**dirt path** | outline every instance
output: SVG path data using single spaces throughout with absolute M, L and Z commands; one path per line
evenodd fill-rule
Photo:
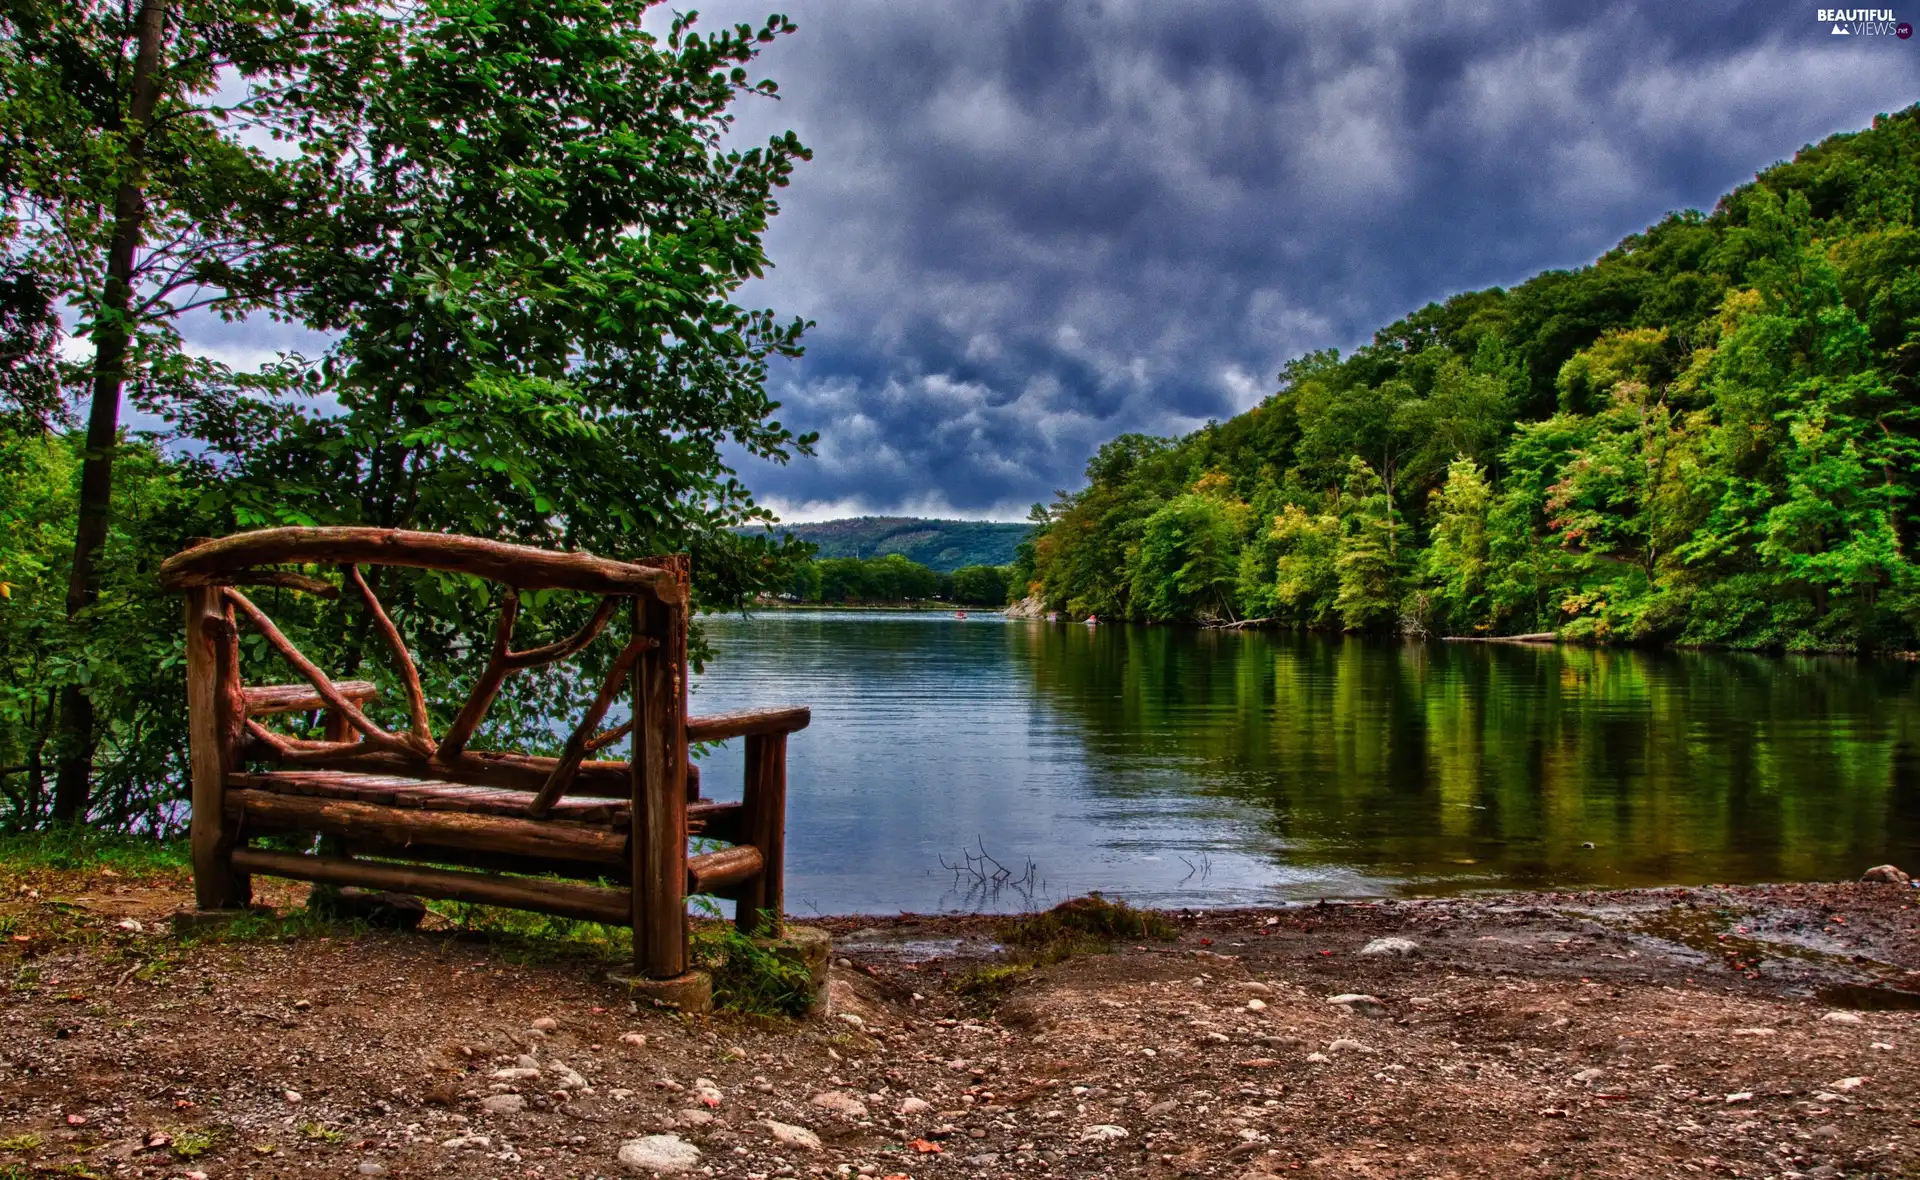
M 857 1174 L 883 1176 L 1906 1176 L 1920 1174 L 1917 1047 L 1920 981 L 1920 890 L 1864 885 L 1560 895 L 1178 915 L 1179 939 L 1010 974 L 986 990 L 972 969 L 996 960 L 990 919 L 835 920 L 834 1016 L 795 1024 L 638 1012 L 592 962 L 435 932 L 361 933 L 302 924 L 233 941 L 181 942 L 158 920 L 189 898 L 184 880 L 68 873 L 14 878 L 0 904 L 0 1175 L 589 1177 L 645 1173 L 620 1159 L 621 1145 L 644 1140 L 657 1161 L 680 1151 L 696 1173 L 728 1177 Z M 1362 953 L 1382 937 L 1411 941 L 1410 953 Z

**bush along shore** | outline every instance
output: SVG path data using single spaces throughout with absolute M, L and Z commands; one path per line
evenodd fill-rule
M 1576 640 L 1803 650 L 1920 649 L 1920 583 L 1913 560 L 1920 437 L 1913 360 L 1919 317 L 1920 107 L 1811 146 L 1726 195 L 1711 212 L 1678 211 L 1578 270 L 1545 272 L 1512 288 L 1467 292 L 1413 312 L 1347 356 L 1318 351 L 1286 364 L 1276 392 L 1245 413 L 1174 440 L 1127 434 L 1106 443 L 1086 466 L 1086 487 L 1033 510 L 1040 531 L 1018 553 L 1013 596 L 1074 617 L 1170 621 L 1258 619 L 1294 627 L 1457 636 L 1552 632 Z
M 303 887 L 267 883 L 264 909 L 226 926 L 175 935 L 167 918 L 192 900 L 184 868 L 163 850 L 10 855 L 0 866 L 0 1023 L 0 1174 L 589 1176 L 689 1173 L 745 1177 L 1444 1175 L 1503 1176 L 1902 1176 L 1920 1168 L 1910 1097 L 1920 1080 L 1920 937 L 1915 890 L 1890 869 L 1868 882 L 1362 902 L 1229 911 L 1141 911 L 1095 896 L 1027 915 L 820 919 L 835 939 L 826 1013 L 798 1020 L 779 1015 L 792 988 L 748 954 L 727 968 L 737 1008 L 698 1018 L 639 1006 L 605 973 L 628 954 L 617 930 L 436 903 L 416 930 L 396 930 L 310 911 Z M 728 937 L 702 930 L 703 946 L 725 957 Z

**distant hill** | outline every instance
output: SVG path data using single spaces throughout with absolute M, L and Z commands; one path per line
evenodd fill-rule
M 1006 565 L 1013 561 L 1016 547 L 1032 528 L 1029 524 L 885 517 L 864 517 L 823 522 L 775 526 L 801 540 L 818 545 L 818 557 L 879 557 L 895 552 L 942 573 L 971 565 Z

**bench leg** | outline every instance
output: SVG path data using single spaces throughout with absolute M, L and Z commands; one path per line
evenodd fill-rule
M 686 624 L 684 608 L 641 597 L 635 599 L 635 629 L 658 640 L 658 645 L 635 661 L 633 676 L 635 724 L 633 731 L 631 872 L 635 966 L 639 974 L 656 979 L 676 978 L 687 970 L 689 932 L 686 911 L 687 861 L 685 687 Z
M 783 871 L 786 800 L 786 733 L 747 735 L 745 751 L 745 779 L 742 812 L 742 842 L 760 850 L 763 871 L 742 887 L 736 902 L 736 928 L 744 934 L 760 934 L 761 914 L 770 914 L 772 930 L 764 932 L 778 938 L 782 932 L 784 909 Z
M 237 721 L 233 714 L 238 696 L 237 635 L 230 611 L 217 588 L 195 588 L 186 594 L 186 669 L 188 694 L 191 790 L 190 847 L 198 910 L 243 908 L 252 900 L 248 877 L 232 869 L 231 856 L 237 834 L 232 820 L 224 814 L 225 779 L 235 756 Z

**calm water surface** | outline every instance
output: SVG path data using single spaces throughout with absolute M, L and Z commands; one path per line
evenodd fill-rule
M 694 712 L 786 703 L 811 705 L 814 723 L 789 746 L 788 906 L 795 914 L 1019 908 L 1097 889 L 1147 905 L 1227 905 L 1304 898 L 1419 894 L 1483 888 L 1851 878 L 1871 864 L 1920 860 L 1920 669 L 1834 659 L 1388 642 L 1147 627 L 1055 625 L 980 615 L 773 612 L 703 620 L 718 656 L 695 684 Z M 741 751 L 736 740 L 702 762 L 709 797 L 738 798 Z M 997 887 L 966 867 L 983 850 L 1009 873 Z

